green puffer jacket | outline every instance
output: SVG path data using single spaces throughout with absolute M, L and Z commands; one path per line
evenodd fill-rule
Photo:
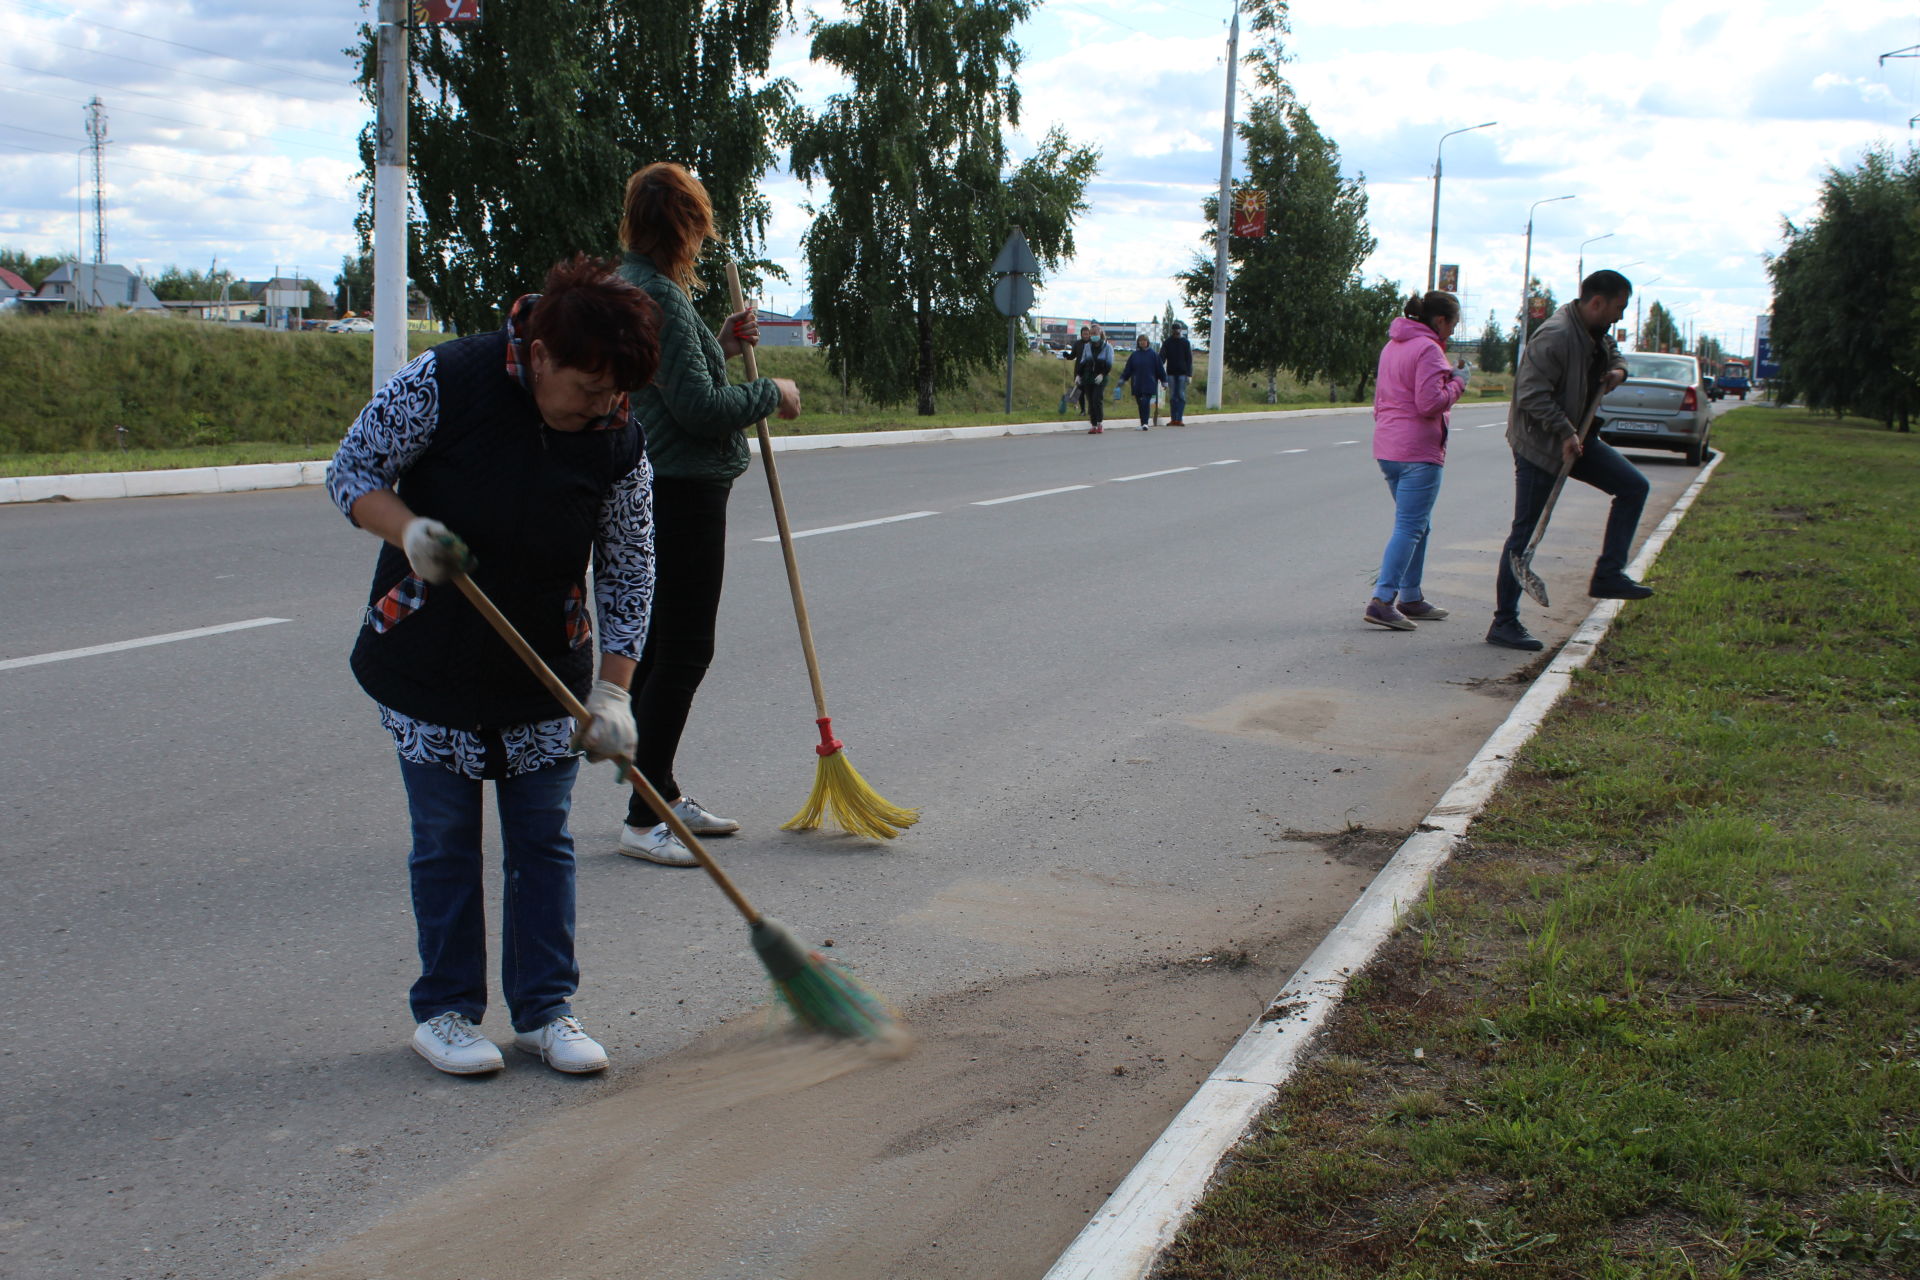
M 645 432 L 646 450 L 656 476 L 729 483 L 747 469 L 750 457 L 743 430 L 776 411 L 779 393 L 770 378 L 730 386 L 723 349 L 698 316 L 684 290 L 661 274 L 646 255 L 626 253 L 619 271 L 621 277 L 645 290 L 661 307 L 661 361 L 654 383 L 631 398 L 634 417 Z

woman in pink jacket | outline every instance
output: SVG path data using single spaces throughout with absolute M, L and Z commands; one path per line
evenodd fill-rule
M 1383 555 L 1374 591 L 1363 616 L 1366 623 L 1397 630 L 1415 630 L 1417 620 L 1440 620 L 1449 612 L 1425 600 L 1421 584 L 1432 509 L 1440 489 L 1450 411 L 1465 389 L 1469 368 L 1455 370 L 1448 362 L 1444 347 L 1460 320 L 1459 302 L 1449 293 L 1434 291 L 1409 298 L 1402 317 L 1392 321 L 1389 340 L 1380 356 L 1376 383 L 1374 453 L 1395 503 L 1394 526 Z

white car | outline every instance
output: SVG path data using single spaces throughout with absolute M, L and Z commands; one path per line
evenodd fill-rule
M 375 325 L 371 320 L 361 317 L 351 317 L 329 323 L 326 327 L 326 332 L 337 333 L 374 333 Z

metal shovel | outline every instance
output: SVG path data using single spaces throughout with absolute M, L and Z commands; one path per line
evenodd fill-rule
M 1547 527 L 1552 512 L 1572 467 L 1578 456 L 1564 462 L 1538 518 L 1533 532 L 1523 551 L 1511 554 L 1510 567 L 1526 594 L 1542 606 L 1550 604 L 1546 584 L 1532 569 L 1532 559 Z M 1586 411 L 1577 433 L 1583 444 L 1605 392 L 1604 383 Z

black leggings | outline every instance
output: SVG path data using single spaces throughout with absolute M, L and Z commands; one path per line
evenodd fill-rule
M 722 482 L 654 477 L 655 588 L 648 636 L 630 688 L 639 741 L 634 765 L 669 803 L 683 795 L 674 776 L 674 761 L 695 694 L 712 661 L 725 561 L 726 508 L 731 486 Z M 657 818 L 636 793 L 629 802 L 627 823 L 644 829 L 657 825 Z

